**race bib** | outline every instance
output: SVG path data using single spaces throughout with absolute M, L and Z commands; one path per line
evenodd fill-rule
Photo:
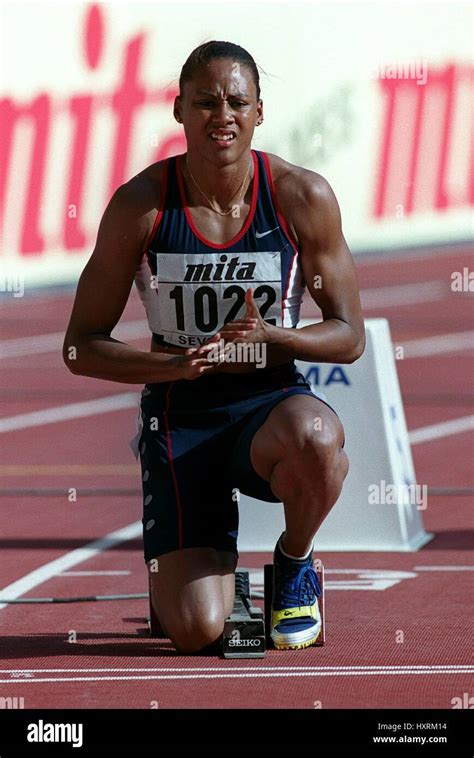
M 197 347 L 221 329 L 224 324 L 244 316 L 246 311 L 244 300 L 247 289 L 253 288 L 255 300 L 263 320 L 281 327 L 281 252 L 228 253 L 158 254 L 156 281 L 154 285 L 158 290 L 159 327 L 157 333 L 162 334 L 166 342 L 183 347 Z

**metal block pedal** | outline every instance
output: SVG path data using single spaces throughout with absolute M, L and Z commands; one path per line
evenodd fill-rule
M 250 588 L 249 575 L 247 571 L 236 571 L 235 576 L 235 597 L 233 610 L 231 616 L 226 619 L 222 639 L 222 653 L 225 658 L 264 658 L 266 649 L 265 640 L 265 627 L 262 610 L 252 605 L 250 597 Z
M 265 633 L 267 648 L 273 648 L 273 643 L 270 635 L 271 629 L 271 611 L 273 591 L 273 564 L 265 564 L 264 569 L 264 598 L 265 620 Z M 321 618 L 321 630 L 317 640 L 313 646 L 323 646 L 326 640 L 325 619 L 325 602 L 324 579 L 324 566 L 318 559 L 314 563 L 314 568 L 316 572 L 321 591 L 318 601 L 318 605 Z

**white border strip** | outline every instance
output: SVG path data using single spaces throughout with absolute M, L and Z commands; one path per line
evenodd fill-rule
M 138 409 L 140 394 L 130 393 L 121 393 L 89 401 L 74 403 L 7 417 L 0 419 L 0 433 L 2 433 L 35 427 L 80 418 L 89 417 L 98 414 L 112 412 L 132 408 Z
M 30 336 L 12 339 L 8 339 L 0 342 L 0 359 L 12 358 L 36 355 L 53 352 L 62 353 L 62 347 L 65 336 L 65 332 L 55 332 L 34 336 Z M 138 320 L 125 321 L 117 325 L 117 333 L 113 336 L 118 339 L 126 339 L 133 340 L 145 338 L 151 336 L 146 320 L 140 319 Z
M 439 566 L 433 565 L 431 566 L 415 566 L 414 569 L 416 571 L 439 571 L 443 572 L 448 571 L 474 571 L 474 565 L 461 565 L 457 566 L 455 565 Z
M 471 330 L 414 339 L 397 341 L 394 346 L 402 345 L 404 349 L 404 359 L 458 352 L 471 349 L 474 342 L 474 331 Z M 63 332 L 52 333 L 5 340 L 0 342 L 0 359 L 27 357 L 48 353 L 61 353 L 64 336 Z M 150 337 L 150 332 L 146 322 L 140 319 L 119 323 L 114 337 L 121 340 L 140 340 Z M 367 290 L 366 292 L 374 293 L 378 290 Z M 369 305 L 365 308 L 377 307 Z M 396 307 L 400 307 L 399 301 Z
M 474 330 L 449 334 L 437 335 L 425 338 L 420 338 L 406 341 L 400 341 L 396 344 L 403 347 L 403 351 L 404 359 L 426 357 L 449 353 L 472 351 L 474 343 Z
M 409 432 L 409 442 L 413 445 L 438 439 L 469 431 L 474 429 L 474 415 L 469 416 L 438 423 L 417 429 Z
M 209 669 L 204 673 L 196 673 L 199 669 L 186 670 L 180 669 L 167 669 L 171 673 L 163 674 L 130 675 L 125 673 L 115 676 L 81 676 L 53 677 L 5 679 L 0 679 L 0 683 L 8 684 L 17 683 L 42 683 L 65 682 L 105 681 L 184 680 L 209 679 L 207 680 L 224 679 L 305 677 L 364 676 L 415 675 L 428 676 L 435 675 L 470 674 L 474 673 L 474 666 L 431 666 L 419 667 L 415 666 L 393 667 L 327 667 L 299 668 L 271 669 L 267 667 L 257 668 L 220 669 Z
M 397 285 L 384 286 L 360 290 L 360 297 L 363 311 L 385 308 L 394 307 L 398 308 L 409 305 L 440 300 L 450 293 L 447 283 L 440 281 L 430 281 L 428 282 L 419 282 Z
M 474 664 L 447 664 L 433 665 L 429 664 L 419 665 L 384 665 L 322 666 L 267 666 L 263 664 L 259 666 L 239 666 L 237 670 L 250 672 L 269 671 L 322 671 L 326 673 L 339 670 L 356 671 L 377 670 L 382 672 L 388 670 L 418 670 L 422 671 L 427 670 L 461 669 L 474 672 Z M 118 667 L 84 668 L 47 668 L 35 669 L 31 668 L 23 669 L 0 669 L 0 674 L 29 675 L 37 673 L 129 673 L 133 672 L 150 673 L 176 673 L 177 667 L 136 667 L 124 668 Z M 183 673 L 192 672 L 216 672 L 216 666 L 196 667 L 191 667 L 180 669 Z
M 24 595 L 32 589 L 70 568 L 93 557 L 98 554 L 119 544 L 138 537 L 142 535 L 142 523 L 138 521 L 87 544 L 83 547 L 70 552 L 36 569 L 9 585 L 0 590 L 0 596 L 8 600 L 12 600 Z M 8 606 L 8 603 L 0 603 L 0 610 Z

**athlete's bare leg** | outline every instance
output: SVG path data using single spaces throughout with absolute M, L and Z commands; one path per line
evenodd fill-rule
M 274 408 L 265 422 L 253 437 L 250 453 L 252 465 L 260 476 L 269 482 L 273 492 L 284 504 L 286 529 L 282 542 L 283 549 L 290 555 L 298 557 L 307 555 L 312 545 L 314 535 L 338 498 L 348 469 L 348 459 L 342 447 L 344 436 L 343 427 L 335 413 L 320 400 L 304 395 L 295 395 L 281 402 Z
M 150 571 L 152 601 L 154 610 L 164 631 L 180 653 L 196 652 L 217 641 L 222 634 L 225 620 L 233 610 L 235 582 L 234 575 L 237 557 L 231 552 L 199 547 L 173 551 L 158 557 L 158 571 Z

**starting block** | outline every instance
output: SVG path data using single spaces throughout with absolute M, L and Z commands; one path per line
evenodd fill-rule
M 221 650 L 224 658 L 260 658 L 265 656 L 265 630 L 262 610 L 252 605 L 250 597 L 250 585 L 248 571 L 237 571 L 235 575 L 235 595 L 233 611 L 230 617 L 225 622 L 221 643 Z M 150 582 L 149 584 L 149 613 L 148 624 L 150 636 L 154 638 L 167 638 L 152 605 Z
M 226 619 L 221 642 L 221 649 L 223 657 L 227 659 L 238 658 L 265 658 L 266 649 L 274 647 L 270 636 L 271 616 L 271 609 L 273 590 L 273 564 L 265 564 L 264 569 L 264 612 L 259 608 L 252 605 L 248 571 L 235 571 L 235 596 L 232 614 Z M 318 603 L 321 619 L 321 632 L 314 645 L 322 646 L 326 641 L 325 624 L 324 567 L 320 561 L 315 561 L 315 568 L 321 590 Z M 156 638 L 166 639 L 167 637 L 154 611 L 151 599 L 151 590 L 149 584 L 149 613 L 148 624 L 151 637 Z
M 271 610 L 273 591 L 273 564 L 265 564 L 264 569 L 264 598 L 265 620 L 265 635 L 267 648 L 273 648 L 273 643 L 270 635 L 271 629 Z M 326 640 L 325 623 L 325 604 L 324 581 L 324 566 L 318 559 L 314 563 L 314 568 L 316 572 L 321 591 L 318 601 L 318 605 L 321 619 L 321 630 L 318 639 L 313 645 L 316 646 L 323 646 Z
M 237 571 L 235 575 L 235 594 L 234 607 L 231 616 L 226 619 L 222 639 L 222 653 L 225 658 L 265 658 L 265 628 L 262 610 L 251 604 L 249 575 L 247 571 Z

